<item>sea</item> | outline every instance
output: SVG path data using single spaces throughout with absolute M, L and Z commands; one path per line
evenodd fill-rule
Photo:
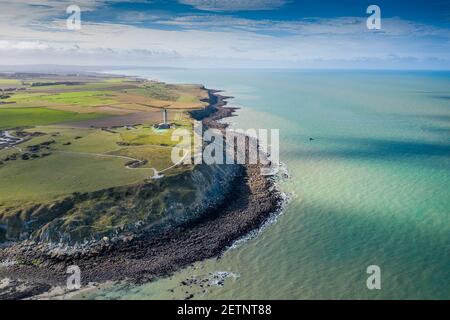
M 262 229 L 239 241 L 219 257 L 196 263 L 169 277 L 138 286 L 127 283 L 113 285 L 85 294 L 84 298 L 107 299 L 412 299 L 450 299 L 450 72 L 428 71 L 274 70 L 166 69 L 133 69 L 114 72 L 174 83 L 199 83 L 233 97 L 228 106 L 239 107 L 235 117 L 227 119 L 233 128 L 279 129 L 280 159 L 290 178 L 279 181 L 279 188 L 287 195 L 288 201 L 283 211 Z M 369 285 L 374 275 L 378 284 L 376 288 Z

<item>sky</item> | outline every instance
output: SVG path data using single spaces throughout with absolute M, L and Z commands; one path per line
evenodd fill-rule
M 391 0 L 296 0 L 88 0 L 0 0 L 0 65 L 50 64 L 96 66 L 120 66 L 236 68 L 307 68 L 381 69 L 427 69 L 450 70 L 450 0 L 419 1 Z M 366 22 L 370 15 L 366 12 L 369 5 L 378 5 L 381 13 L 381 30 L 368 30 Z M 67 28 L 67 19 L 71 16 L 66 10 L 71 5 L 77 5 L 81 11 L 81 30 L 71 30 Z

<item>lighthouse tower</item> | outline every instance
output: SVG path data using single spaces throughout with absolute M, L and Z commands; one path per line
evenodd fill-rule
M 167 119 L 167 110 L 165 109 L 163 109 L 163 124 L 166 125 L 168 124 Z
M 170 124 L 168 122 L 168 114 L 167 109 L 162 109 L 163 115 L 163 122 L 154 126 L 155 128 L 160 129 L 168 129 L 170 128 Z

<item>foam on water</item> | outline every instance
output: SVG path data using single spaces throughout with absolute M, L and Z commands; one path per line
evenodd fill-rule
M 292 298 L 353 299 L 450 299 L 450 257 L 449 253 L 450 233 L 450 98 L 450 74 L 446 72 L 424 72 L 288 71 L 272 70 L 258 71 L 182 70 L 147 70 L 138 74 L 170 82 L 203 83 L 209 88 L 226 90 L 226 94 L 234 97 L 233 104 L 243 106 L 230 121 L 237 128 L 251 128 L 280 129 L 280 158 L 289 168 L 290 178 L 280 183 L 281 191 L 293 195 L 277 222 L 250 235 L 251 241 L 243 238 L 219 258 L 195 264 L 195 269 L 188 268 L 171 277 L 130 290 L 122 290 L 117 296 L 147 298 L 184 298 L 176 293 L 167 294 L 167 290 L 194 273 L 209 274 L 221 269 L 240 274 L 238 281 L 225 282 L 224 286 L 211 289 L 201 297 L 215 299 L 219 298 L 284 299 Z M 379 264 L 382 274 L 382 290 L 367 290 L 367 265 Z

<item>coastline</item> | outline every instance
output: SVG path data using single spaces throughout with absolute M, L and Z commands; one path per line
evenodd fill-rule
M 257 165 L 241 165 L 240 172 L 232 181 L 230 191 L 219 205 L 209 209 L 199 217 L 168 230 L 163 231 L 157 235 L 145 233 L 127 236 L 123 241 L 115 242 L 100 241 L 86 253 L 76 252 L 72 254 L 50 254 L 37 244 L 31 244 L 0 249 L 0 261 L 20 260 L 21 264 L 14 264 L 0 267 L 0 278 L 9 278 L 18 281 L 13 287 L 24 286 L 29 288 L 19 293 L 11 286 L 5 290 L 0 283 L 0 298 L 28 298 L 48 292 L 52 287 L 65 285 L 67 276 L 66 269 L 68 265 L 78 265 L 82 271 L 82 284 L 127 280 L 136 283 L 144 283 L 160 277 L 168 276 L 181 269 L 199 261 L 218 256 L 237 241 L 262 226 L 273 213 L 280 210 L 284 201 L 282 195 L 277 189 L 274 179 L 260 174 L 261 164 Z M 234 115 L 235 108 L 226 107 L 228 97 L 222 96 L 215 90 L 208 90 L 210 102 L 208 107 L 198 112 L 191 112 L 192 117 L 203 122 L 208 127 L 223 130 L 228 125 L 219 121 Z M 35 260 L 40 262 L 37 267 Z

